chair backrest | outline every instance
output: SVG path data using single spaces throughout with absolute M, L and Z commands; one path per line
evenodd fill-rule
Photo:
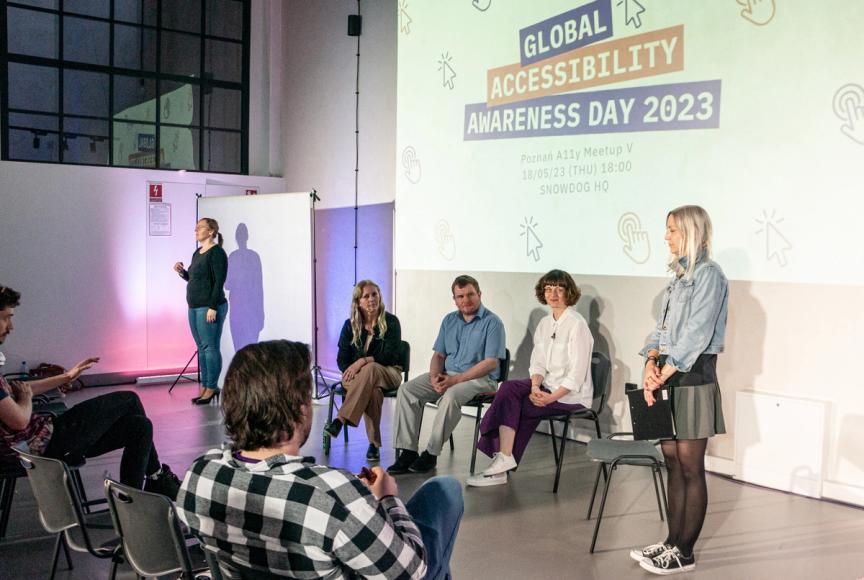
M 594 387 L 592 408 L 595 412 L 599 413 L 605 404 L 609 394 L 609 387 L 611 383 L 611 365 L 606 356 L 599 352 L 592 352 L 591 367 L 592 380 Z
M 71 485 L 71 475 L 66 465 L 61 461 L 21 452 L 20 456 L 22 465 L 26 471 L 38 507 L 40 522 L 49 533 L 58 533 L 83 524 L 83 516 L 80 511 L 79 504 L 76 500 L 76 493 Z
M 406 341 L 402 340 L 400 344 L 400 365 L 403 371 L 403 379 L 405 383 L 409 380 L 410 360 L 410 344 Z
M 115 529 L 122 541 L 124 557 L 139 576 L 152 577 L 182 572 L 185 578 L 193 578 L 192 567 L 175 506 L 167 497 L 143 491 L 106 479 L 105 484 L 105 492 Z
M 76 528 L 79 534 L 66 533 L 66 538 L 70 547 L 77 551 L 86 552 L 102 557 L 95 550 L 88 533 L 81 507 L 81 499 L 78 495 L 73 484 L 70 469 L 65 463 L 59 460 L 38 456 L 23 452 L 19 452 L 21 463 L 27 473 L 33 494 L 37 502 L 40 522 L 49 533 L 69 532 Z M 84 543 L 79 543 L 79 538 Z
M 509 349 L 505 348 L 505 358 L 499 360 L 499 375 L 498 382 L 502 383 L 508 379 L 509 375 L 511 356 Z

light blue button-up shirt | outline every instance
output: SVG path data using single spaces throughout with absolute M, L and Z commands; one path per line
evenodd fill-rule
M 663 355 L 668 355 L 667 362 L 683 372 L 689 371 L 700 354 L 720 354 L 724 348 L 728 306 L 728 282 L 719 265 L 700 256 L 695 267 L 692 280 L 675 276 L 667 286 L 657 324 L 641 353 L 645 357 L 650 349 L 656 349 Z M 683 267 L 687 266 L 687 257 L 682 257 L 679 261 Z
M 477 314 L 470 322 L 466 322 L 458 310 L 447 314 L 442 321 L 433 349 L 437 353 L 445 356 L 445 370 L 449 373 L 462 373 L 487 358 L 505 358 L 506 340 L 503 324 L 500 318 L 481 304 Z M 496 368 L 489 376 L 496 380 L 500 375 L 500 369 Z

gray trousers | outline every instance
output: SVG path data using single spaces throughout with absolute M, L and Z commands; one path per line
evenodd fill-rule
M 442 448 L 461 418 L 461 407 L 481 392 L 495 391 L 498 383 L 488 376 L 456 384 L 442 395 L 435 391 L 432 385 L 429 373 L 425 373 L 400 386 L 396 402 L 395 427 L 395 448 L 418 452 L 420 426 L 425 404 L 429 402 L 439 402 L 426 451 L 433 455 L 440 455 Z

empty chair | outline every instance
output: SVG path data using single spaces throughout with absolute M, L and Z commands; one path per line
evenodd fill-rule
M 115 578 L 117 565 L 122 561 L 119 538 L 114 538 L 97 546 L 90 536 L 87 522 L 85 521 L 80 499 L 70 468 L 61 461 L 21 452 L 21 463 L 26 471 L 38 507 L 40 523 L 49 533 L 57 534 L 50 577 L 54 578 L 61 548 L 64 550 L 70 569 L 72 565 L 68 549 L 88 553 L 97 558 L 112 560 L 110 578 Z
M 619 438 L 633 434 L 627 433 L 614 433 L 605 439 L 600 438 L 591 440 L 588 444 L 587 454 L 594 461 L 599 463 L 591 498 L 587 518 L 591 516 L 600 478 L 601 472 L 608 465 L 610 469 L 607 475 L 593 534 L 590 550 L 593 554 L 613 474 L 620 465 L 626 465 L 647 467 L 652 470 L 652 477 L 661 520 L 668 511 L 666 503 L 666 495 L 662 472 L 664 465 L 663 457 L 655 442 L 649 441 L 636 441 Z

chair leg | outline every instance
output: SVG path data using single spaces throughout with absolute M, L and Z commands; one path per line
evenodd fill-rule
M 64 532 L 60 532 L 57 536 L 54 549 L 50 579 L 53 580 L 55 577 L 60 555 L 61 544 L 66 551 L 67 561 L 71 570 L 71 561 L 69 558 L 68 549 L 65 544 Z
M 553 420 L 550 418 L 548 421 L 551 439 L 552 439 L 553 450 L 553 454 L 554 460 L 557 465 L 559 459 L 558 454 L 558 448 L 555 433 Z
M 606 480 L 604 489 L 593 534 L 592 541 L 590 548 L 590 553 L 594 552 L 595 547 L 601 521 L 611 481 L 611 477 L 616 468 L 616 464 L 612 464 L 611 469 Z
M 66 561 L 69 569 L 73 569 L 73 564 L 72 564 L 70 551 L 64 535 L 62 541 L 62 546 L 65 556 Z
M 668 504 L 667 499 L 666 490 L 663 477 L 662 469 L 658 466 L 658 471 L 659 481 L 661 492 L 661 496 L 663 504 L 663 511 L 665 512 L 667 521 L 669 517 L 668 510 Z
M 570 423 L 569 418 L 564 424 L 562 431 L 562 436 L 560 448 L 558 454 L 555 479 L 553 489 L 553 493 L 557 493 L 559 485 L 560 477 L 564 459 L 565 447 Z M 554 441 L 554 434 L 553 439 Z
M 345 445 L 346 444 L 347 445 L 349 438 L 348 429 L 348 425 L 347 423 L 343 425 L 343 430 L 342 428 Z M 344 405 L 345 398 L 346 397 L 342 396 L 342 405 Z
M 16 485 L 16 478 L 8 478 L 0 482 L 0 510 L 0 540 L 4 539 L 6 534 Z
M 329 391 L 328 416 L 326 425 L 328 425 L 332 422 L 335 403 L 335 389 L 336 385 L 333 385 Z M 332 438 L 326 431 L 324 431 L 323 438 L 323 453 L 327 456 L 331 450 Z
M 601 467 L 605 469 L 605 463 L 601 463 L 598 467 L 592 492 L 591 500 L 590 500 L 588 513 L 585 519 L 590 519 L 591 517 L 598 487 L 601 473 Z
M 661 521 L 665 521 L 662 504 L 661 503 L 660 495 L 657 480 L 658 470 L 659 469 L 655 466 L 651 468 L 652 474 L 652 479 L 654 484 L 655 494 L 660 515 Z
M 91 510 L 84 486 L 80 471 L 78 468 L 71 468 L 72 482 L 78 496 L 80 503 L 85 514 L 90 514 Z
M 482 405 L 478 408 L 477 415 L 475 421 L 473 444 L 470 467 L 470 475 L 474 475 L 475 471 L 476 459 L 477 447 L 479 440 L 479 433 L 481 418 Z
M 452 432 L 449 438 L 449 444 L 451 453 L 453 453 L 455 449 L 455 447 Z

